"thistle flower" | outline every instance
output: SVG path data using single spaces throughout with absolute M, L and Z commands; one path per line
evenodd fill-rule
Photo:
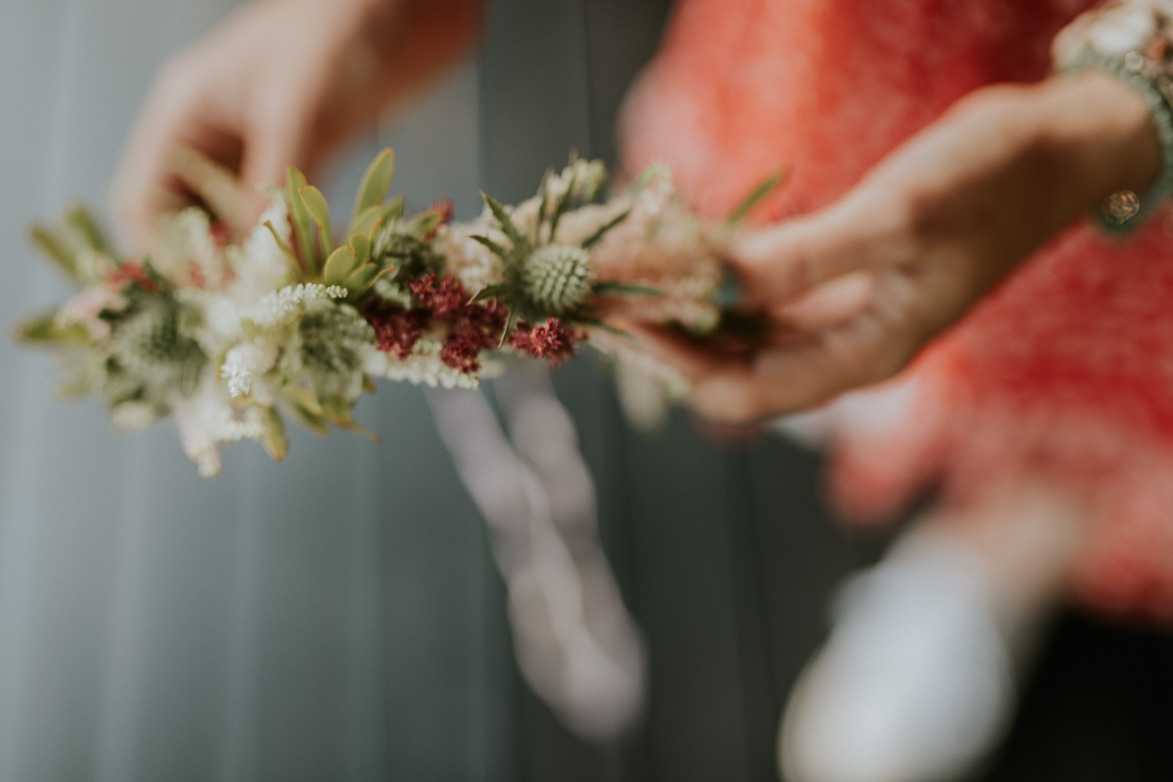
M 582 306 L 591 292 L 591 272 L 587 252 L 580 247 L 550 244 L 533 251 L 524 262 L 521 269 L 521 284 L 525 295 L 534 311 L 547 312 L 555 316 L 564 315 Z

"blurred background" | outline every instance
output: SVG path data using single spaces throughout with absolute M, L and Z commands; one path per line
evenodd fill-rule
M 658 434 L 635 434 L 624 423 L 610 381 L 588 357 L 557 371 L 553 383 L 572 416 L 597 489 L 600 539 L 649 650 L 648 704 L 643 720 L 623 738 L 592 742 L 577 738 L 523 683 L 514 660 L 504 588 L 481 514 L 459 480 L 419 388 L 385 384 L 359 407 L 358 419 L 384 437 L 381 446 L 341 433 L 323 441 L 298 432 L 286 463 L 275 466 L 251 443 L 227 449 L 223 478 L 200 480 L 168 425 L 131 438 L 115 433 L 97 402 L 63 404 L 54 399 L 52 362 L 0 339 L 0 782 L 39 780 L 665 780 L 775 780 L 775 730 L 788 689 L 825 630 L 825 610 L 833 587 L 849 570 L 874 560 L 884 541 L 846 539 L 819 510 L 816 456 L 775 438 L 725 448 L 699 435 L 680 413 Z M 614 159 L 612 124 L 626 85 L 653 52 L 670 4 L 664 0 L 498 0 L 492 6 L 487 42 L 479 56 L 406 118 L 376 129 L 349 151 L 325 184 L 344 210 L 363 167 L 380 146 L 393 145 L 400 160 L 395 187 L 417 208 L 449 195 L 462 219 L 479 212 L 479 189 L 511 202 L 531 195 L 544 169 L 564 161 L 568 150 Z M 0 236 L 4 250 L 0 319 L 8 326 L 18 315 L 62 299 L 66 287 L 34 259 L 22 237 L 31 218 L 53 216 L 76 198 L 103 205 L 122 140 L 160 62 L 213 26 L 236 4 L 229 0 L 6 0 L 0 6 Z M 1173 779 L 1165 742 L 1173 683 L 1173 645 L 1163 636 L 1105 628 L 1068 616 L 1040 665 L 1020 720 L 988 779 Z

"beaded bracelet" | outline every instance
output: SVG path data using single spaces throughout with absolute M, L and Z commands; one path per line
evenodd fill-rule
M 1059 34 L 1054 43 L 1053 52 L 1057 71 L 1068 73 L 1094 68 L 1112 74 L 1141 95 L 1149 107 L 1162 149 L 1162 165 L 1156 181 L 1142 197 L 1130 191 L 1118 191 L 1107 198 L 1097 217 L 1101 226 L 1110 233 L 1122 234 L 1133 230 L 1152 211 L 1173 194 L 1173 0 L 1116 0 L 1080 16 Z

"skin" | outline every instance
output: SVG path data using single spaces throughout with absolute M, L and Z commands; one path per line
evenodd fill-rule
M 836 203 L 818 212 L 771 227 L 744 232 L 728 246 L 728 259 L 741 274 L 748 308 L 768 312 L 778 327 L 776 337 L 753 350 L 736 352 L 645 325 L 625 323 L 656 357 L 680 370 L 692 383 L 691 406 L 702 416 L 739 425 L 819 404 L 845 391 L 888 379 L 905 366 L 927 342 L 954 323 L 987 291 L 1067 224 L 1098 207 L 1108 195 L 1123 188 L 1142 193 L 1156 176 L 1162 154 L 1144 99 L 1109 76 L 1090 72 L 1075 78 L 1054 79 L 1028 86 L 999 86 L 976 91 L 895 151 Z
M 254 199 L 244 214 L 224 216 L 246 227 L 264 206 L 257 185 L 282 182 L 286 166 L 295 165 L 312 178 L 336 148 L 382 116 L 399 108 L 467 54 L 480 35 L 483 14 L 480 0 L 259 0 L 240 9 L 211 33 L 174 57 L 160 70 L 125 146 L 114 186 L 114 208 L 124 228 L 140 243 L 146 240 L 159 217 L 184 203 L 188 196 L 172 174 L 174 150 L 179 146 L 192 147 L 238 176 Z

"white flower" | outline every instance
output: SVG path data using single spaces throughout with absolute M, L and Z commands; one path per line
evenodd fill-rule
M 436 251 L 446 259 L 448 272 L 457 278 L 466 291 L 472 295 L 491 285 L 501 282 L 503 275 L 503 266 L 501 260 L 486 247 L 471 238 L 474 234 L 493 237 L 496 224 L 479 220 L 474 223 L 450 226 L 443 229 L 438 237 Z M 499 240 L 505 241 L 502 235 Z
M 424 352 L 414 354 L 401 361 L 388 353 L 376 352 L 369 356 L 366 363 L 366 373 L 396 381 L 405 381 L 413 384 L 433 387 L 474 389 L 479 387 L 480 381 L 479 377 L 462 373 L 444 364 L 438 356 L 438 342 L 434 349 L 430 341 L 421 340 L 421 344 L 417 344 L 416 350 Z
M 140 402 L 131 401 L 117 405 L 111 411 L 112 421 L 117 428 L 126 432 L 133 432 L 145 430 L 154 424 L 160 417 L 158 409 L 152 405 Z
M 229 248 L 228 252 L 233 264 L 236 276 L 229 288 L 229 295 L 242 304 L 254 302 L 263 295 L 281 287 L 289 274 L 288 260 L 266 223 L 271 224 L 278 237 L 288 245 L 291 238 L 287 207 L 283 194 L 279 191 L 272 191 L 270 205 L 262 215 L 241 246 Z
M 254 406 L 238 412 L 224 386 L 215 380 L 212 373 L 206 373 L 202 382 L 195 393 L 187 397 L 176 394 L 171 401 L 185 454 L 197 464 L 201 477 L 211 477 L 219 474 L 222 464 L 217 446 L 245 439 L 263 440 L 265 432 L 262 412 Z
M 260 299 L 254 319 L 258 326 L 265 328 L 275 327 L 289 320 L 290 317 L 302 311 L 305 306 L 316 301 L 327 301 L 346 298 L 348 294 L 347 288 L 335 285 L 329 286 L 313 283 L 287 286 L 279 290 L 265 295 Z
M 267 372 L 276 362 L 278 351 L 276 346 L 267 341 L 258 342 L 254 341 L 238 345 L 229 350 L 220 369 L 222 377 L 227 380 L 229 392 L 233 398 L 247 395 L 252 391 L 254 380 Z

